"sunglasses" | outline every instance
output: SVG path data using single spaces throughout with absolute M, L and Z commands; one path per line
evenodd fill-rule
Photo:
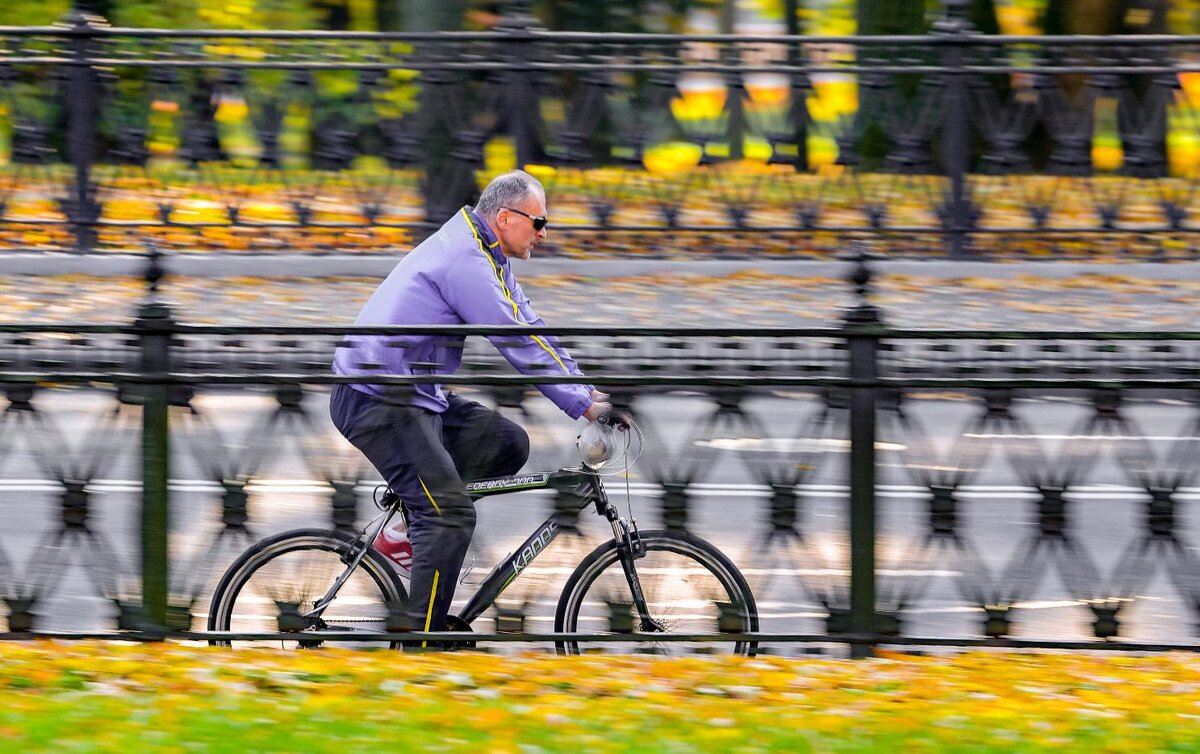
M 548 223 L 548 218 L 544 216 L 534 216 L 517 209 L 509 207 L 503 207 L 503 208 L 523 216 L 529 218 L 535 231 L 541 231 Z

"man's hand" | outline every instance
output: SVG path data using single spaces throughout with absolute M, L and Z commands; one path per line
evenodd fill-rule
M 609 401 L 609 395 L 593 389 L 590 396 L 592 403 L 583 415 L 588 421 L 594 422 L 607 415 L 611 412 L 612 407 Z
M 595 422 L 604 419 L 619 430 L 623 431 L 629 428 L 633 418 L 624 411 L 613 411 L 609 395 L 593 389 L 591 394 L 592 404 L 584 414 L 585 419 Z

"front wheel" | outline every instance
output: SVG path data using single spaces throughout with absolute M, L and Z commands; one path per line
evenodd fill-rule
M 214 593 L 208 618 L 208 630 L 242 633 L 333 632 L 386 632 L 389 615 L 405 602 L 406 595 L 403 585 L 382 556 L 371 549 L 337 591 L 334 599 L 319 616 L 304 617 L 330 590 L 346 569 L 345 560 L 356 540 L 351 535 L 331 530 L 304 529 L 285 532 L 266 538 L 249 549 L 227 569 Z M 307 640 L 303 642 L 283 642 L 285 647 L 316 646 L 327 642 Z M 345 642 L 346 646 L 361 647 L 373 645 L 365 642 Z
M 610 540 L 591 552 L 569 577 L 557 606 L 555 632 L 595 634 L 696 634 L 758 632 L 759 624 L 756 605 L 745 578 L 727 557 L 707 541 L 684 532 L 658 530 L 641 533 L 646 555 L 633 562 L 650 616 L 648 625 L 639 615 L 615 540 Z M 637 644 L 656 654 L 683 654 L 699 651 L 730 651 L 744 655 L 754 654 L 758 644 L 746 641 L 713 643 L 670 641 L 656 642 L 648 641 Z M 627 652 L 634 646 L 625 642 L 565 642 L 555 644 L 560 654 L 578 654 L 583 646 L 589 650 Z

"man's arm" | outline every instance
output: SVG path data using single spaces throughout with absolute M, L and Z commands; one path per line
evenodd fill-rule
M 530 300 L 513 276 L 505 276 L 513 299 L 517 304 L 518 310 L 523 320 L 532 326 L 544 326 L 544 322 L 534 309 Z M 585 386 L 590 390 L 591 405 L 583 416 L 590 421 L 595 421 L 610 414 L 612 409 L 608 394 L 598 391 L 590 384 Z M 572 358 L 566 348 L 561 345 L 557 336 L 542 336 L 547 343 L 556 351 L 564 365 L 574 374 L 584 376 L 576 361 Z
M 480 249 L 471 249 L 448 268 L 446 279 L 441 286 L 443 297 L 465 323 L 484 325 L 527 325 L 518 302 L 491 256 Z M 565 361 L 557 348 L 542 336 L 531 334 L 515 336 L 493 336 L 488 339 L 519 372 L 528 375 L 579 375 L 578 366 L 568 357 Z M 594 400 L 592 386 L 583 384 L 548 384 L 536 386 L 542 393 L 572 418 L 583 416 L 593 420 L 603 413 L 602 401 Z
M 533 326 L 542 326 L 546 324 L 533 308 L 531 301 L 524 293 L 519 283 L 512 276 L 507 276 L 510 290 L 513 298 L 524 321 Z M 553 348 L 570 373 L 583 376 L 582 372 L 575 361 L 570 355 L 566 348 L 561 345 L 557 336 L 542 336 L 545 341 Z

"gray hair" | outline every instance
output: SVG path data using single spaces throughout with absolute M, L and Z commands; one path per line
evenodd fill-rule
M 493 220 L 501 208 L 510 207 L 523 201 L 532 195 L 539 195 L 544 198 L 545 194 L 544 187 L 535 177 L 522 170 L 514 170 L 494 178 L 484 189 L 475 208 L 476 214 L 484 220 Z

